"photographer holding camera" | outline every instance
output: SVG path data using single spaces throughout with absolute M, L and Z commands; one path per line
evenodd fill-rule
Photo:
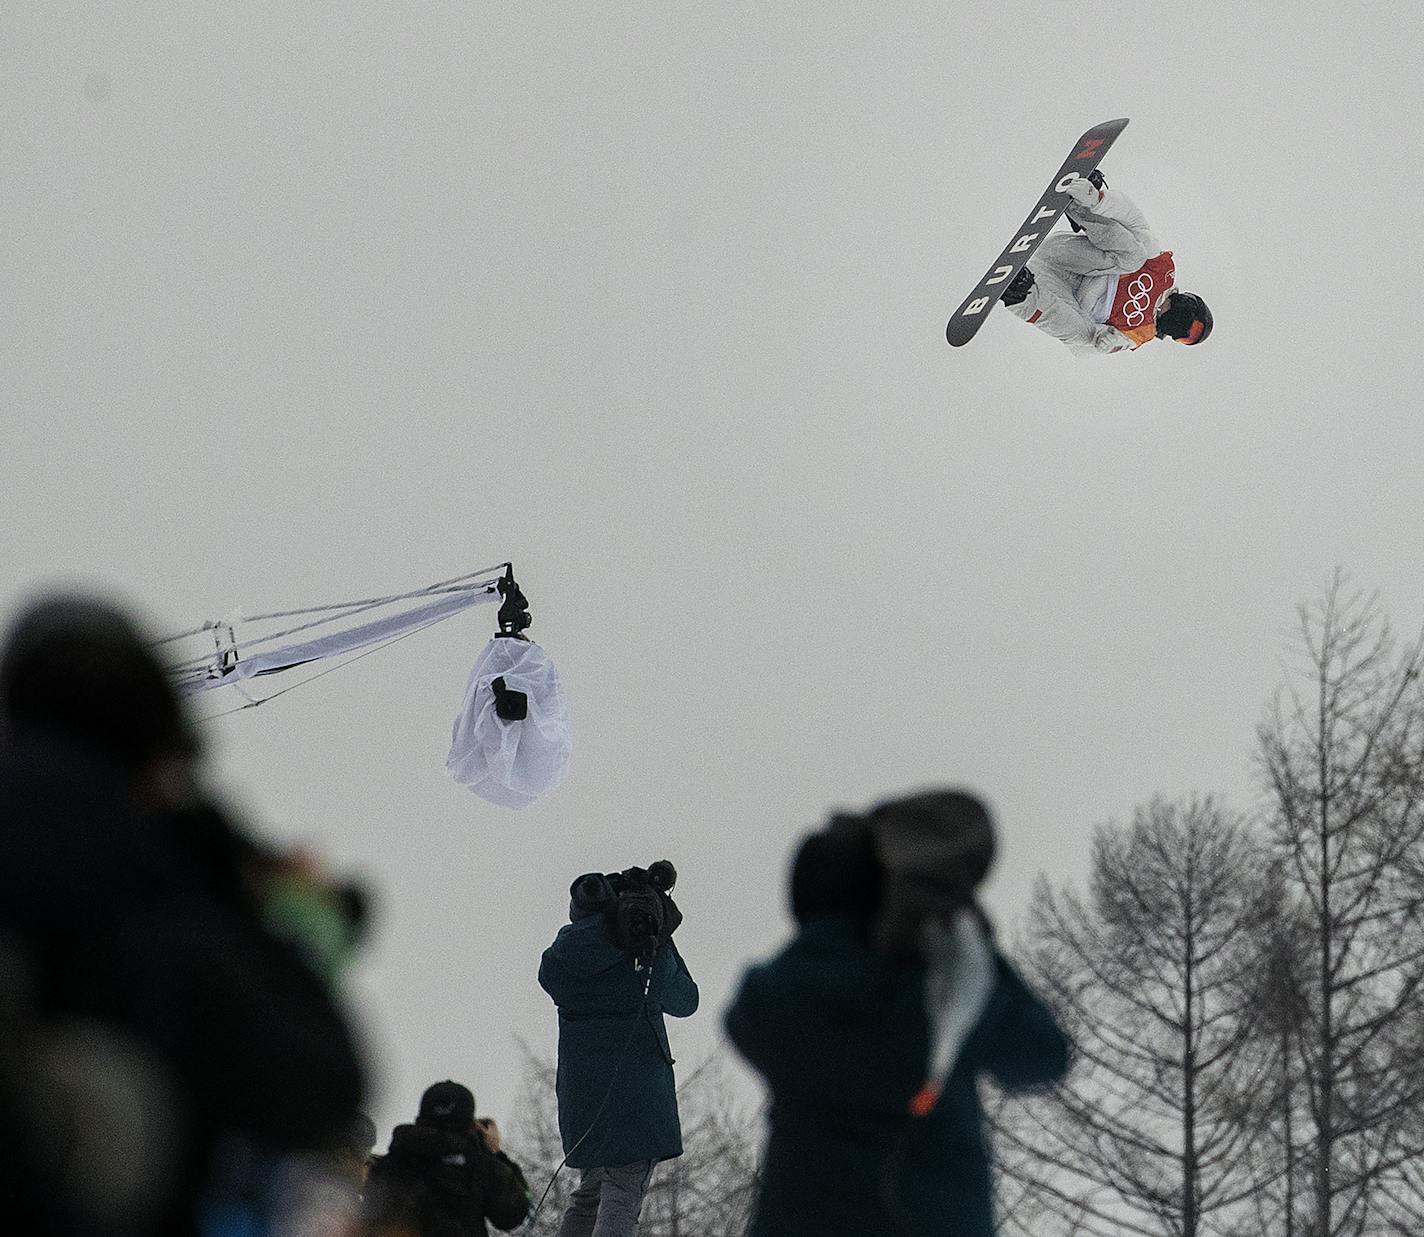
M 538 981 L 559 1008 L 557 1091 L 559 1125 L 567 1164 L 582 1171 L 559 1230 L 559 1237 L 630 1237 L 636 1231 L 643 1198 L 655 1163 L 683 1154 L 672 1058 L 663 1016 L 688 1017 L 698 1009 L 699 991 L 671 938 L 683 918 L 669 894 L 677 877 L 672 864 L 664 860 L 644 869 L 635 867 L 613 874 L 590 873 L 576 879 L 570 887 L 570 920 L 542 956 Z
M 499 1128 L 492 1118 L 476 1118 L 473 1092 L 458 1082 L 447 1080 L 430 1085 L 423 1093 L 415 1123 L 396 1126 L 388 1152 L 374 1161 L 366 1185 L 367 1232 L 373 1237 L 418 1235 L 422 1237 L 488 1237 L 487 1223 L 510 1231 L 523 1221 L 529 1209 L 528 1189 L 520 1168 L 503 1152 Z

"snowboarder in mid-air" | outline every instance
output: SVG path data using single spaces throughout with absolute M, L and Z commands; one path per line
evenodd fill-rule
M 1204 341 L 1212 330 L 1212 315 L 1200 296 L 1175 289 L 1173 253 L 1161 250 L 1138 207 L 1119 190 L 1109 189 L 1101 172 L 1094 170 L 1087 176 L 1074 176 L 1062 188 L 1070 200 L 1065 212 L 1075 234 L 1051 234 L 1005 290 L 1000 300 L 1016 315 L 1058 339 L 1080 355 L 1130 350 L 1163 335 L 1190 346 Z

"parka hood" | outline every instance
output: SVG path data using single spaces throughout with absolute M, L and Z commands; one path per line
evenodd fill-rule
M 580 876 L 573 881 L 570 887 L 570 900 L 569 919 L 573 922 L 601 913 L 616 900 L 611 882 L 604 874 L 592 872 Z

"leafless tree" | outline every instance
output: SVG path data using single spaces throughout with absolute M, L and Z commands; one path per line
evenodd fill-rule
M 531 1215 L 533 1222 L 525 1231 L 532 1237 L 554 1237 L 579 1174 L 571 1170 L 558 1171 L 564 1156 L 558 1124 L 555 1094 L 556 1068 L 552 1061 L 535 1053 L 528 1045 L 521 1042 L 524 1060 L 523 1076 L 515 1110 L 510 1121 L 506 1149 L 523 1170 L 532 1194 Z
M 1417 641 L 1399 651 L 1376 598 L 1353 592 L 1339 572 L 1318 601 L 1299 610 L 1299 643 L 1304 662 L 1260 728 L 1260 760 L 1270 799 L 1269 826 L 1301 924 L 1299 946 L 1305 956 L 1295 996 L 1293 1119 L 1291 1158 L 1304 1175 L 1298 1232 L 1309 1237 L 1355 1237 L 1366 1233 L 1420 1232 L 1424 1203 L 1416 1163 L 1424 1148 L 1419 1121 L 1424 1082 L 1415 1063 L 1424 983 L 1424 863 L 1424 702 L 1418 679 L 1424 656 Z
M 684 1156 L 665 1163 L 654 1177 L 644 1209 L 641 1231 L 651 1237 L 743 1237 L 759 1180 L 760 1123 L 733 1100 L 719 1057 L 712 1056 L 702 1063 L 679 1088 L 679 1105 L 683 1126 Z
M 690 1072 L 677 1090 L 685 1154 L 656 1167 L 645 1199 L 640 1226 L 641 1237 L 743 1237 L 758 1183 L 759 1119 L 740 1105 L 728 1084 L 720 1057 L 712 1056 Z M 554 1065 L 526 1050 L 525 1072 L 512 1143 L 537 1200 L 554 1178 L 528 1237 L 554 1237 L 569 1196 L 577 1181 L 578 1171 L 565 1168 L 554 1177 L 563 1155 L 557 1124 Z
M 1039 882 L 1027 930 L 1025 968 L 1058 1011 L 1075 1044 L 1075 1064 L 1067 1079 L 1047 1095 L 998 1100 L 992 1108 L 1006 1230 L 1030 1235 L 1200 1237 L 1244 1232 L 1259 1186 L 1279 1171 L 1262 1153 L 1261 1135 L 1271 1121 L 1278 1078 L 1258 990 L 1264 963 L 1263 945 L 1279 891 L 1263 849 L 1244 824 L 1208 798 L 1176 803 L 1157 799 L 1137 811 L 1130 825 L 1103 827 L 1094 838 L 1089 898 Z
M 1254 1222 L 1247 1231 L 1284 1237 L 1303 1237 L 1301 1193 L 1296 1155 L 1298 1118 L 1302 1086 L 1298 1062 L 1309 965 L 1309 917 L 1290 895 L 1278 867 L 1273 869 L 1268 904 L 1271 912 L 1261 940 L 1261 967 L 1254 984 L 1258 1061 L 1254 1076 L 1259 1088 L 1257 1095 L 1269 1117 L 1259 1128 L 1253 1150 L 1258 1185 L 1249 1207 Z

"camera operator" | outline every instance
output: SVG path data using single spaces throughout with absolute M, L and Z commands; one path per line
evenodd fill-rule
M 237 823 L 205 791 L 200 737 L 147 639 L 130 615 L 96 595 L 54 594 L 35 598 L 15 618 L 0 643 L 0 940 L 14 957 L 5 1005 L 24 1000 L 30 1025 L 22 1042 L 7 1046 L 7 1063 L 28 1062 L 7 1124 L 28 1160 L 16 1184 L 28 1194 L 41 1182 L 35 1205 L 63 1234 L 128 1231 L 190 1237 L 219 1215 L 267 1223 L 281 1204 L 268 1186 L 304 1155 L 331 1145 L 356 1113 L 364 1089 L 356 1038 L 337 1000 L 335 977 L 362 934 L 360 891 L 330 880 L 312 860 L 277 850 Z M 7 1194 L 6 1216 L 28 1234 L 47 1231 Z
M 749 1237 L 820 1237 L 831 1232 L 880 1237 L 952 1232 L 959 1237 L 993 1237 L 992 1182 L 978 1083 L 985 1073 L 1006 1091 L 1051 1084 L 1068 1068 L 1069 1043 L 1047 1007 L 998 949 L 976 894 L 996 855 L 995 828 L 986 806 L 973 795 L 948 788 L 888 801 L 864 816 L 839 815 L 802 842 L 792 866 L 790 894 L 799 934 L 773 958 L 749 969 L 724 1020 L 730 1040 L 765 1080 L 771 1097 L 770 1128 Z
M 559 1011 L 557 1091 L 559 1126 L 567 1164 L 582 1171 L 557 1237 L 632 1237 L 654 1164 L 683 1154 L 672 1058 L 663 1016 L 688 1017 L 698 1009 L 699 991 L 671 938 L 682 918 L 670 895 L 677 875 L 671 863 L 662 860 L 645 869 L 634 867 L 615 874 L 589 873 L 572 883 L 569 920 L 542 956 L 538 980 Z
M 499 1128 L 492 1118 L 475 1118 L 475 1098 L 468 1088 L 449 1079 L 429 1086 L 422 1096 L 415 1122 L 395 1127 L 388 1152 L 374 1161 L 369 1172 L 366 1192 L 368 1231 L 374 1237 L 397 1234 L 425 1237 L 488 1237 L 487 1222 L 507 1232 L 521 1223 L 529 1210 L 528 1190 L 520 1168 L 503 1152 Z

